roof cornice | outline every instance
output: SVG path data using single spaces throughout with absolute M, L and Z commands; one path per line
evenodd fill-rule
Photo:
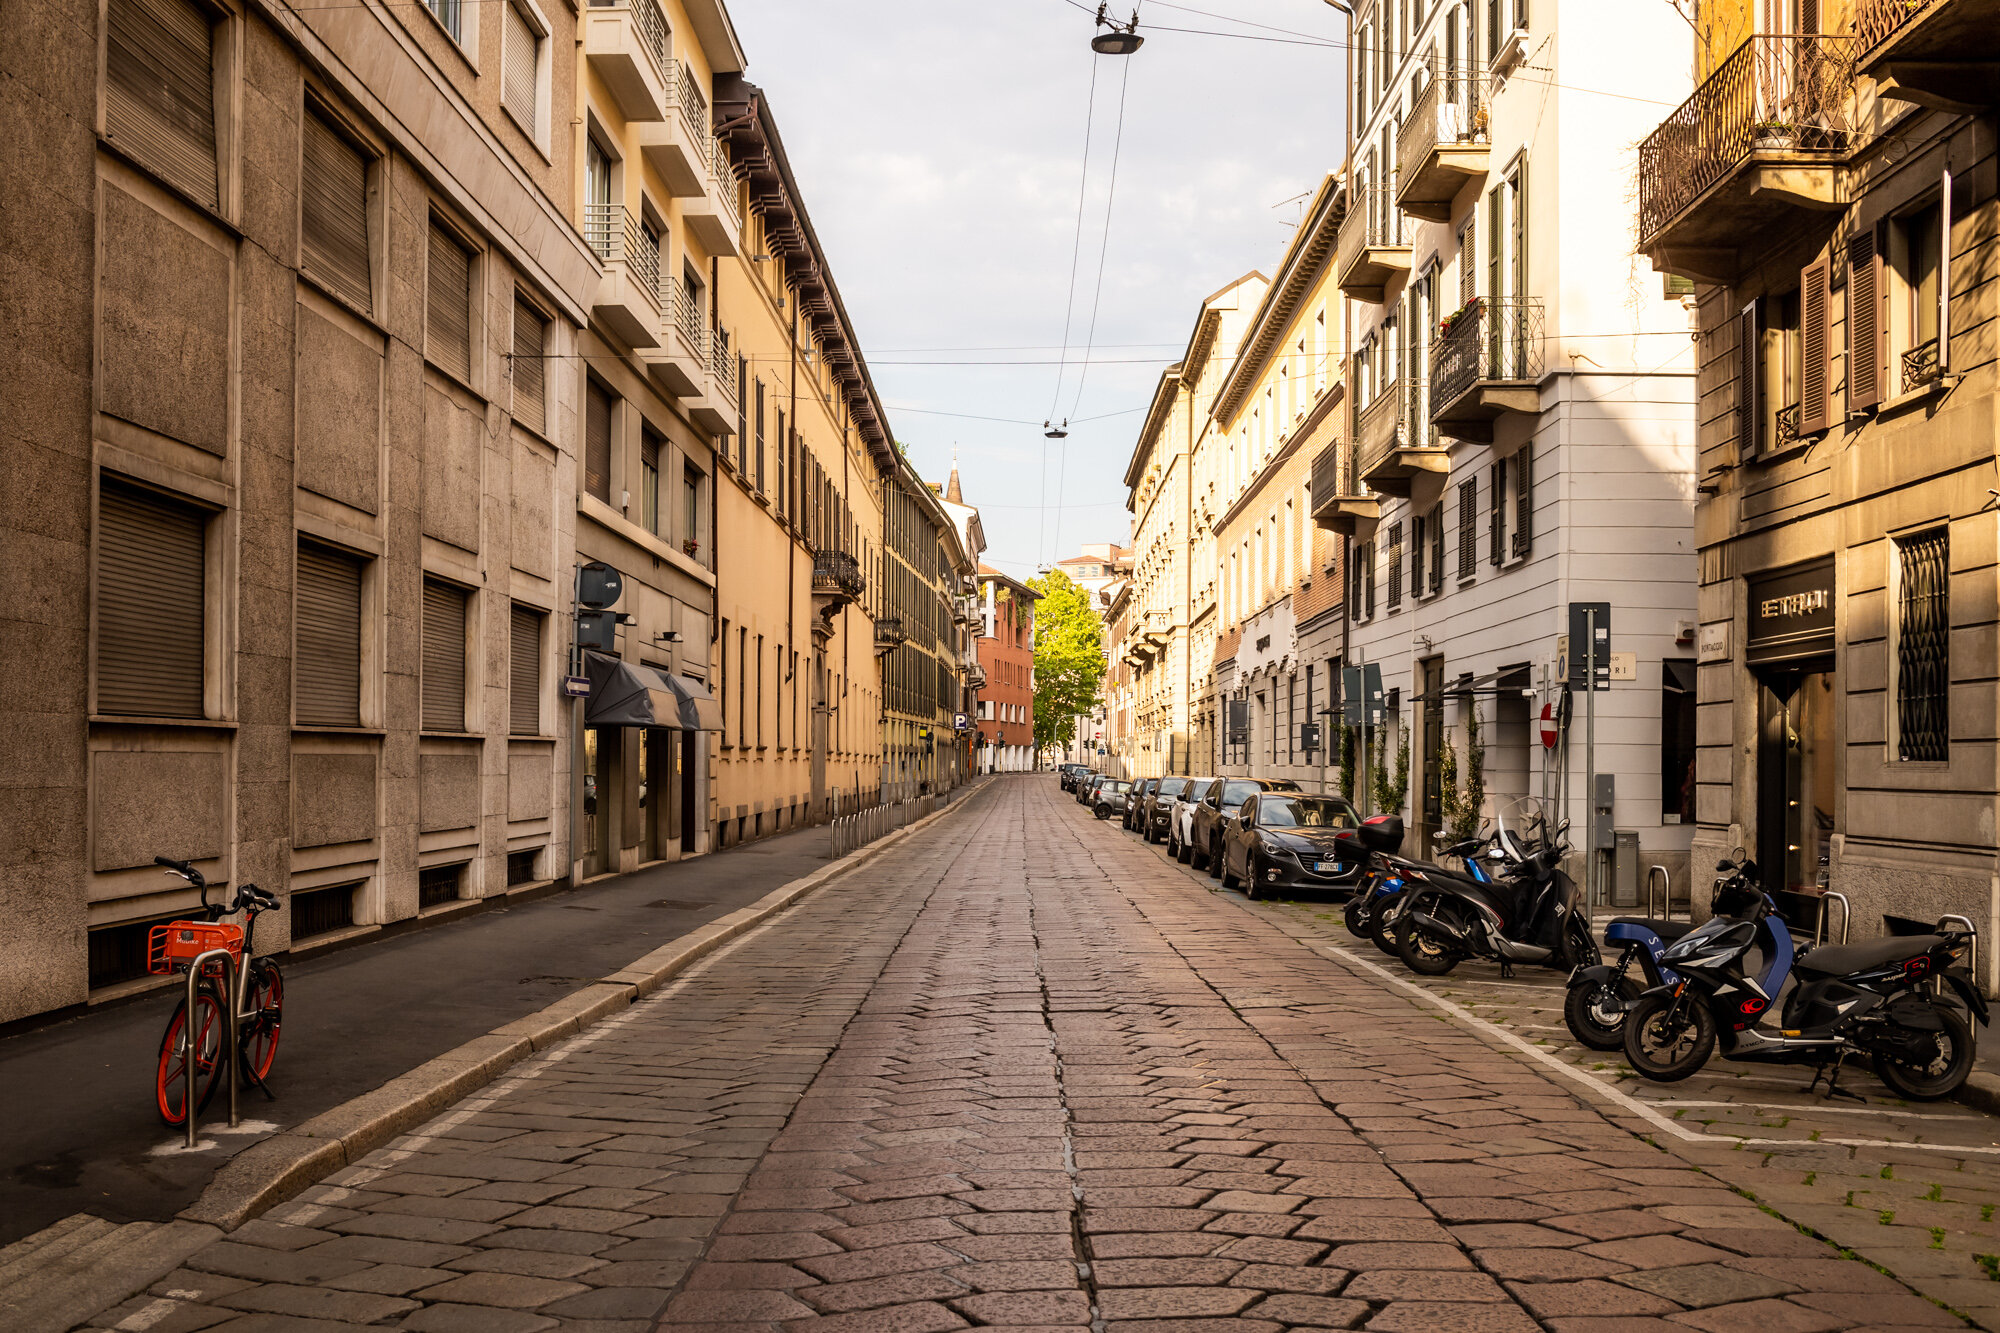
M 1234 419 L 1255 381 L 1263 371 L 1281 334 L 1287 329 L 1304 296 L 1330 265 L 1339 226 L 1345 212 L 1346 193 L 1338 175 L 1330 174 L 1323 180 L 1304 223 L 1298 228 L 1278 270 L 1278 278 L 1267 289 L 1242 342 L 1237 359 L 1211 410 L 1211 416 L 1225 427 Z

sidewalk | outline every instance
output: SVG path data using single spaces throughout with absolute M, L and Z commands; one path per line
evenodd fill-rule
M 122 1002 L 0 1039 L 0 1087 L 34 1090 L 34 1096 L 13 1096 L 0 1129 L 0 1246 L 85 1209 L 110 1221 L 165 1220 L 194 1200 L 224 1159 L 269 1133 L 304 1122 L 460 1044 L 556 1001 L 702 925 L 828 863 L 829 831 L 822 827 L 783 834 L 711 855 L 591 882 L 580 888 L 284 963 L 287 987 L 282 1045 L 272 1081 L 276 1103 L 247 1090 L 242 1103 L 244 1134 L 219 1134 L 220 1148 L 188 1155 L 173 1151 L 180 1137 L 160 1124 L 152 1105 L 152 1081 L 158 1043 L 175 1000 L 170 990 Z M 206 1119 L 227 1125 L 226 1090 L 219 1090 Z

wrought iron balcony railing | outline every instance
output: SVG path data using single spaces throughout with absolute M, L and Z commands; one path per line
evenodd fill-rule
M 1940 374 L 1940 352 L 1938 340 L 1933 338 L 1904 352 L 1901 357 L 1902 385 L 1905 392 L 1928 385 L 1938 379 Z
M 1789 157 L 1845 154 L 1854 136 L 1849 102 L 1853 84 L 1854 38 L 1843 35 L 1759 34 L 1748 38 L 1639 146 L 1639 227 L 1641 247 L 1648 247 L 1702 195 L 1761 151 Z
M 865 580 L 858 560 L 846 552 L 830 549 L 816 550 L 814 557 L 813 589 L 816 594 L 829 594 L 851 600 L 858 600 L 865 591 Z
M 1772 445 L 1773 450 L 1783 450 L 1797 443 L 1800 438 L 1799 428 L 1800 404 L 1796 402 L 1777 410 L 1774 416 L 1774 439 Z
M 1951 0 L 1862 0 L 1856 7 L 1855 28 L 1860 50 L 1866 51 L 1932 11 L 1943 8 Z
M 1404 378 L 1392 382 L 1358 413 L 1356 427 L 1359 477 L 1364 481 L 1397 450 L 1424 447 L 1429 441 L 1426 410 L 1429 388 L 1422 379 Z
M 1472 64 L 1450 65 L 1435 57 L 1429 66 L 1429 81 L 1419 94 L 1398 135 L 1398 204 L 1405 212 L 1434 221 L 1447 220 L 1452 199 L 1471 178 L 1484 172 L 1490 141 L 1490 109 L 1486 100 L 1486 71 Z
M 888 651 L 906 644 L 909 638 L 902 621 L 899 617 L 880 617 L 875 620 L 874 625 L 875 648 L 879 651 Z
M 1392 184 L 1360 187 L 1351 192 L 1349 208 L 1337 235 L 1338 281 L 1343 290 L 1360 299 L 1379 300 L 1379 288 L 1395 273 L 1408 271 L 1411 228 L 1396 204 L 1396 189 Z
M 591 204 L 586 206 L 585 227 L 587 241 L 603 262 L 627 264 L 633 278 L 657 300 L 660 270 L 658 241 L 646 232 L 635 215 L 622 204 Z
M 1540 378 L 1543 356 L 1543 304 L 1537 299 L 1511 297 L 1480 297 L 1443 323 L 1430 351 L 1433 410 L 1445 412 L 1478 383 L 1497 381 L 1532 381 Z

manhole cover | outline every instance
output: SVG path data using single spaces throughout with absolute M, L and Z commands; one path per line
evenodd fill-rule
M 713 904 L 703 901 L 664 899 L 650 903 L 651 907 L 678 910 L 698 910 Z

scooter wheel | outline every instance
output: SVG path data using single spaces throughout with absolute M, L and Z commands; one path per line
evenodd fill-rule
M 1373 923 L 1369 903 L 1372 896 L 1366 889 L 1357 889 L 1343 907 L 1343 924 L 1350 934 L 1359 939 L 1373 939 Z
M 1639 1074 L 1653 1081 L 1674 1082 L 1687 1078 L 1704 1066 L 1716 1045 L 1716 1024 L 1706 1005 L 1696 1002 L 1678 1005 L 1671 993 L 1643 997 L 1626 1013 L 1623 1043 L 1626 1059 Z
M 1621 1050 L 1624 1044 L 1624 1030 L 1628 1009 L 1643 991 L 1638 983 L 1628 978 L 1620 978 L 1609 984 L 1577 985 L 1568 988 L 1564 1009 L 1565 1021 L 1572 1034 L 1584 1047 L 1601 1051 Z
M 1400 947 L 1395 933 L 1405 902 L 1406 890 L 1393 893 L 1378 901 L 1370 917 L 1369 937 L 1378 949 L 1389 956 L 1400 958 Z
M 1460 955 L 1443 942 L 1435 938 L 1428 932 L 1406 919 L 1398 922 L 1394 928 L 1398 955 L 1408 968 L 1419 975 L 1432 977 L 1446 975 L 1454 969 L 1460 960 Z
M 1924 1064 L 1877 1052 L 1871 1062 L 1877 1075 L 1892 1091 L 1907 1099 L 1927 1101 L 1948 1097 L 1965 1082 L 1974 1065 L 1975 1047 L 1972 1027 L 1959 1010 L 1938 1004 L 1933 1010 L 1942 1023 L 1942 1029 L 1929 1035 L 1935 1039 L 1935 1054 Z

